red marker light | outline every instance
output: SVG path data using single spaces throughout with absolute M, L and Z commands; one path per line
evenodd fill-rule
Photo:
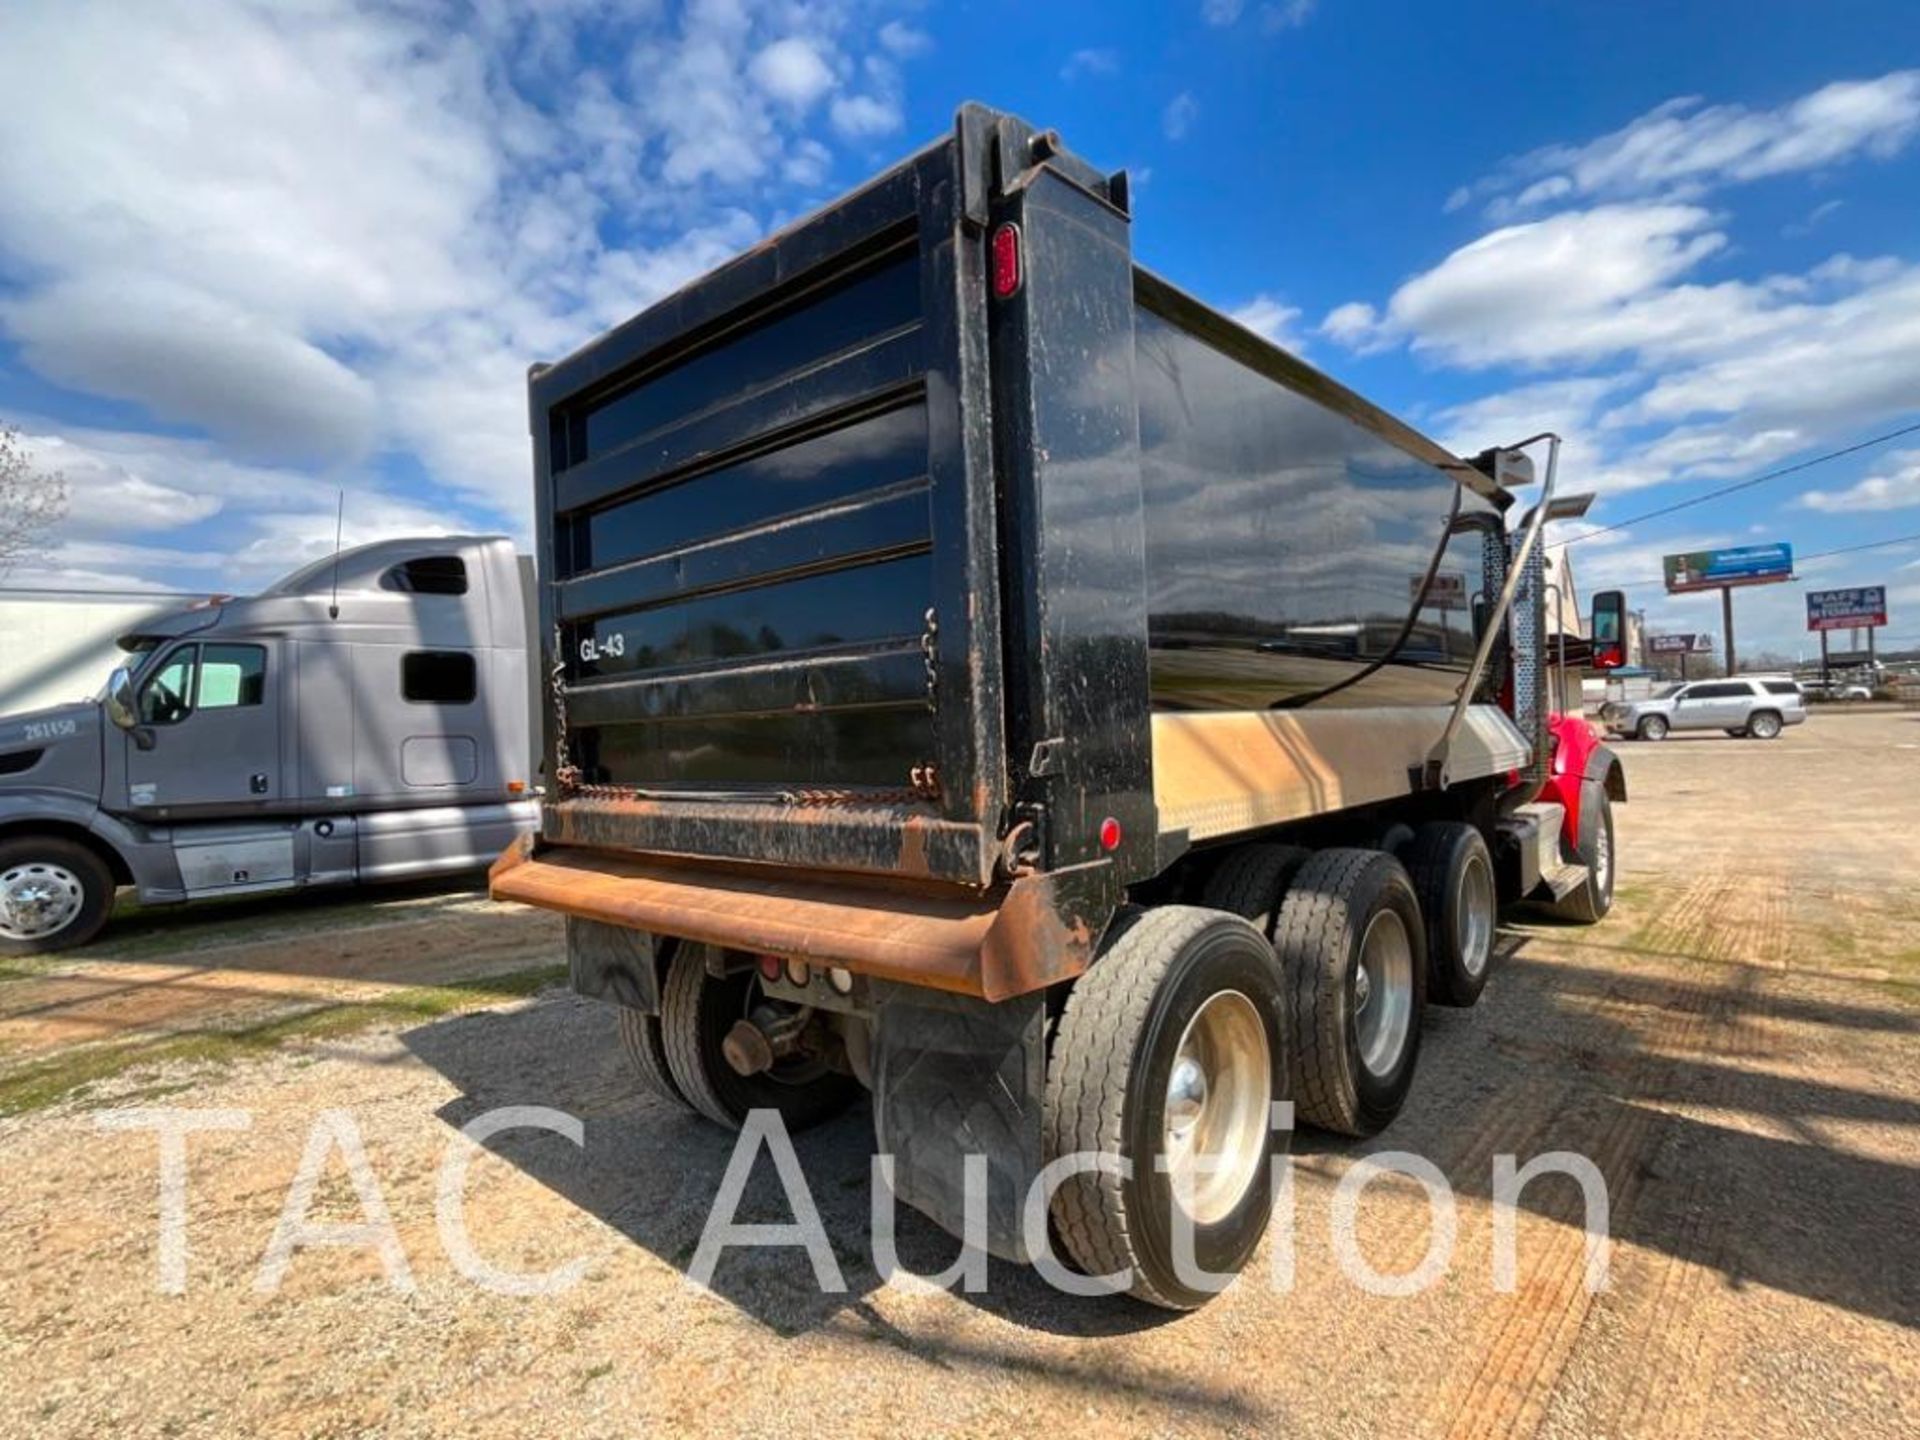
M 758 968 L 763 978 L 769 982 L 776 982 L 781 978 L 782 970 L 782 963 L 779 957 L 771 955 L 761 955 L 758 959 Z
M 1016 294 L 1022 282 L 1022 265 L 1019 226 L 1009 222 L 1001 225 L 994 231 L 991 242 L 992 270 L 992 286 L 995 297 L 1004 300 Z
M 1109 816 L 1102 821 L 1098 833 L 1099 844 L 1103 850 L 1114 851 L 1120 846 L 1123 836 L 1121 825 L 1114 817 Z

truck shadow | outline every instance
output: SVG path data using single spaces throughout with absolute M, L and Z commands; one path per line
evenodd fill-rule
M 402 1036 L 410 1052 L 458 1086 L 462 1095 L 437 1113 L 455 1128 L 488 1109 L 515 1104 L 548 1105 L 582 1118 L 587 1131 L 583 1150 L 537 1131 L 507 1131 L 487 1147 L 684 1273 L 691 1265 L 736 1140 L 702 1119 L 637 1091 L 609 1006 L 552 991 L 538 1003 L 517 1010 L 473 1012 L 417 1028 Z M 848 1289 L 843 1294 L 821 1294 L 802 1247 L 729 1249 L 714 1272 L 711 1290 L 782 1335 L 799 1334 L 852 1307 L 884 1283 L 873 1258 L 870 1174 L 874 1151 L 871 1111 L 863 1101 L 832 1122 L 792 1139 Z M 1028 1268 L 992 1260 L 987 1293 L 966 1298 L 1021 1324 L 1081 1336 L 1132 1332 L 1164 1323 L 1169 1313 L 1123 1298 L 1090 1302 L 1058 1294 Z M 895 1213 L 895 1242 L 900 1266 L 916 1274 L 935 1274 L 957 1259 L 958 1242 L 903 1204 Z M 742 1223 L 791 1224 L 794 1211 L 767 1156 L 758 1157 L 735 1218 Z
M 1315 1205 L 1314 1177 L 1335 1178 L 1348 1161 L 1383 1150 L 1412 1151 L 1441 1165 L 1474 1215 L 1491 1202 L 1493 1152 L 1515 1153 L 1519 1164 L 1553 1149 L 1593 1156 L 1609 1184 L 1615 1242 L 1704 1267 L 1731 1288 L 1759 1284 L 1907 1326 L 1920 1322 L 1920 1171 L 1835 1140 L 1837 1127 L 1920 1127 L 1920 1104 L 1893 1092 L 1852 1088 L 1815 1075 L 1776 1073 L 1765 1024 L 1811 1026 L 1822 1044 L 1852 1035 L 1910 1032 L 1914 1019 L 1900 1007 L 1770 996 L 1747 967 L 1724 967 L 1719 980 L 1529 956 L 1529 938 L 1508 933 L 1487 1002 L 1471 1011 L 1429 1010 L 1420 1083 L 1407 1109 L 1386 1134 L 1364 1143 L 1303 1130 L 1293 1143 Z M 455 1016 L 408 1032 L 407 1047 L 462 1092 L 438 1113 L 452 1127 L 502 1104 L 547 1104 L 584 1119 L 585 1148 L 536 1131 L 507 1132 L 489 1143 L 493 1152 L 683 1273 L 690 1267 L 732 1150 L 732 1138 L 669 1105 L 637 1095 L 608 1007 L 554 991 L 528 1007 Z M 893 1332 L 867 1300 L 883 1283 L 871 1253 L 871 1116 L 864 1105 L 794 1143 L 848 1289 L 823 1295 L 800 1247 L 728 1250 L 714 1273 L 711 1290 L 782 1337 L 803 1334 L 845 1313 L 871 1328 L 875 1340 L 921 1353 L 930 1341 Z M 1178 1317 L 1124 1298 L 1084 1300 L 1059 1293 L 1027 1268 L 993 1262 L 986 1294 L 959 1297 L 1022 1328 L 1083 1337 L 1139 1332 Z M 898 1259 L 910 1272 L 934 1274 L 954 1261 L 958 1243 L 904 1206 L 896 1212 Z M 787 1224 L 794 1214 L 768 1159 L 759 1157 L 736 1219 Z M 1549 1179 L 1521 1191 L 1521 1208 L 1574 1229 L 1582 1223 L 1575 1186 Z M 1647 1011 L 1698 1041 L 1683 1048 L 1619 1016 Z M 1231 1396 L 1211 1394 L 1191 1403 L 1229 1405 Z

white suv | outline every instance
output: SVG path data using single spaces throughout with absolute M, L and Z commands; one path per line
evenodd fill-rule
M 1613 733 L 1651 741 L 1664 739 L 1671 731 L 1720 729 L 1731 735 L 1775 739 L 1785 726 L 1803 723 L 1808 715 L 1800 686 L 1788 677 L 1742 676 L 1729 679 L 1705 680 L 1670 686 L 1649 700 L 1606 703 L 1599 716 Z

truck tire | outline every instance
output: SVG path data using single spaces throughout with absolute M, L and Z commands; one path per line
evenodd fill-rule
M 1393 822 L 1381 827 L 1369 847 L 1404 860 L 1403 851 L 1414 840 L 1416 833 L 1412 827 L 1402 822 Z
M 1255 843 L 1237 846 L 1213 871 L 1202 892 L 1201 905 L 1245 918 L 1270 939 L 1286 888 L 1312 852 L 1302 847 L 1273 843 Z
M 717 978 L 707 972 L 708 946 L 685 943 L 675 946 L 662 989 L 659 1026 L 669 1078 L 685 1104 L 723 1128 L 738 1129 L 751 1109 L 778 1109 L 789 1132 L 797 1133 L 840 1114 L 860 1090 L 856 1080 L 813 1061 L 797 1058 L 777 1063 L 772 1070 L 741 1076 L 725 1058 L 721 1046 L 733 1024 L 746 1017 L 759 994 L 758 975 L 748 967 Z
M 1282 905 L 1272 944 L 1291 988 L 1293 1090 L 1301 1118 L 1324 1129 L 1354 1136 L 1375 1135 L 1397 1115 L 1411 1086 L 1418 1054 L 1427 980 L 1425 928 L 1414 887 L 1399 860 L 1372 850 L 1333 849 L 1317 853 L 1301 870 Z
M 1748 737 L 1763 740 L 1777 739 L 1782 730 L 1781 716 L 1771 711 L 1757 711 L 1750 715 L 1743 733 Z
M 1042 1142 L 1047 1161 L 1078 1154 L 1118 1155 L 1131 1164 L 1129 1176 L 1085 1170 L 1066 1175 L 1051 1198 L 1051 1225 L 1075 1267 L 1091 1276 L 1126 1272 L 1131 1295 L 1167 1309 L 1190 1310 L 1208 1301 L 1215 1291 L 1183 1282 L 1175 1265 L 1174 1208 L 1182 1191 L 1174 1175 L 1191 1177 L 1192 1256 L 1202 1271 L 1225 1276 L 1239 1272 L 1265 1232 L 1271 1208 L 1271 1159 L 1275 1146 L 1270 1101 L 1287 1098 L 1286 995 L 1270 946 L 1251 924 L 1215 909 L 1170 906 L 1121 913 L 1099 959 L 1074 985 L 1056 1029 L 1048 1070 Z
M 1580 840 L 1572 857 L 1588 867 L 1588 877 L 1582 885 L 1548 907 L 1549 912 L 1559 918 L 1582 924 L 1596 923 L 1605 917 L 1612 905 L 1616 866 L 1611 800 L 1600 782 L 1589 779 L 1582 782 Z
M 1641 718 L 1635 733 L 1637 738 L 1647 741 L 1660 741 L 1666 739 L 1670 729 L 1669 723 L 1663 716 L 1651 715 Z
M 94 938 L 106 922 L 115 897 L 115 883 L 107 864 L 88 846 L 59 837 L 22 836 L 0 842 L 0 955 L 21 956 L 75 948 Z
M 646 1094 L 679 1107 L 691 1108 L 673 1080 L 668 1062 L 659 1018 L 627 1006 L 617 1006 L 620 1039 Z
M 1484 838 L 1476 827 L 1462 822 L 1434 822 L 1422 826 L 1402 855 L 1425 919 L 1428 962 L 1428 1001 L 1442 1005 L 1468 1008 L 1478 1000 L 1490 972 L 1498 913 L 1494 865 Z

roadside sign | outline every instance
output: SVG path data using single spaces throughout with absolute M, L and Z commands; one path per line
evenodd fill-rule
M 1806 595 L 1808 631 L 1821 631 L 1882 626 L 1888 624 L 1885 586 L 1866 586 L 1811 592 Z
M 1646 645 L 1649 654 L 1663 655 L 1710 654 L 1714 648 L 1714 638 L 1710 633 L 1682 632 L 1647 637 Z
M 1669 555 L 1662 558 L 1667 592 L 1680 593 L 1704 589 L 1771 583 L 1787 580 L 1792 577 L 1792 549 L 1790 544 L 1780 543 Z
M 1409 598 L 1421 601 L 1422 606 L 1447 610 L 1466 610 L 1468 603 L 1467 581 L 1463 571 L 1440 571 L 1435 574 L 1431 584 L 1427 586 L 1423 597 L 1421 587 L 1424 575 L 1409 576 Z

